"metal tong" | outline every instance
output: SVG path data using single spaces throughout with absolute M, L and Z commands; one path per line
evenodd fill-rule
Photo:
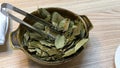
M 26 17 L 30 19 L 32 19 L 44 25 L 49 27 L 52 31 L 59 33 L 61 33 L 59 29 L 60 28 L 58 28 L 54 26 L 50 23 L 49 23 L 42 19 L 34 15 L 28 13 L 20 9 L 15 7 L 10 4 L 7 3 L 3 3 L 1 6 L 1 11 L 4 15 L 8 16 L 12 19 L 18 22 L 19 23 L 24 25 L 36 32 L 43 36 L 45 39 L 49 39 L 48 38 L 52 41 L 56 40 L 55 39 L 52 35 L 48 34 L 47 34 L 41 30 L 38 30 L 38 29 L 34 27 L 22 20 L 16 17 L 10 13 L 8 11 L 4 10 L 6 8 L 14 11 L 25 16 Z

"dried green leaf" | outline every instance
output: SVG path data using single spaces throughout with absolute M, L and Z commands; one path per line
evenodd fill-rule
M 80 49 L 81 46 L 83 46 L 88 41 L 88 39 L 83 39 L 78 42 L 78 43 L 75 45 L 75 47 L 72 47 L 74 45 L 72 44 L 72 46 L 70 46 L 68 48 L 72 47 L 71 49 L 67 50 L 63 56 L 63 57 L 66 57 L 69 56 L 75 53 Z
M 40 40 L 40 43 L 43 45 L 50 47 L 54 46 L 55 45 L 51 43 L 44 40 Z
M 50 32 L 50 28 L 47 26 L 45 26 L 45 31 L 48 35 Z
M 38 12 L 40 16 L 41 17 L 47 21 L 50 21 L 51 17 L 50 13 L 45 9 L 43 8 L 39 9 L 38 8 Z
M 58 35 L 58 34 L 52 31 L 50 31 L 50 34 L 55 37 Z
M 45 52 L 49 50 L 50 48 L 47 47 L 42 45 L 40 43 L 36 45 L 42 50 L 45 51 Z
M 35 48 L 36 52 L 39 56 L 43 53 L 42 52 L 39 48 Z
M 74 23 L 76 24 L 72 26 L 72 33 L 70 37 L 69 38 L 68 37 L 69 41 L 73 41 L 75 38 L 75 36 L 80 35 L 81 30 L 81 26 L 82 26 L 80 22 L 81 21 L 76 20 Z
M 61 21 L 65 18 L 61 16 L 58 12 L 54 12 L 52 15 L 52 24 L 57 27 L 60 22 Z
M 70 19 L 67 18 L 63 19 L 61 22 L 60 20 L 59 27 L 60 29 L 64 31 L 67 31 L 69 27 L 70 21 Z
M 51 56 L 51 55 L 58 54 L 60 52 L 55 48 L 50 48 L 42 45 L 38 42 L 33 42 L 32 41 L 31 46 L 39 48 L 43 51 L 47 53 Z M 34 45 L 35 44 L 37 45 Z
M 31 32 L 30 35 L 30 39 L 33 40 L 39 40 L 44 38 L 39 34 L 35 32 Z
M 69 47 L 68 45 L 64 50 L 65 51 L 70 49 L 75 45 L 75 41 L 72 41 L 68 42 Z
M 75 53 L 75 51 L 76 53 L 75 48 L 72 48 L 70 49 L 64 53 L 65 54 L 61 57 L 66 57 L 71 55 Z
M 72 36 L 68 38 L 68 42 L 70 43 L 71 42 L 75 39 L 75 36 L 73 34 Z
M 51 57 L 48 57 L 44 60 L 48 61 L 52 59 Z
M 80 34 L 81 28 L 81 22 L 79 20 L 75 20 L 75 26 L 73 26 L 73 35 L 75 36 Z
M 55 40 L 55 47 L 58 49 L 63 48 L 65 45 L 65 39 L 64 35 L 60 36 L 62 35 L 58 35 Z
M 39 48 L 37 47 L 42 46 L 39 42 L 35 41 L 32 41 L 27 44 L 29 44 L 29 48 Z M 38 45 L 39 45 L 40 46 L 38 46 Z
M 59 54 L 60 52 L 55 48 L 51 48 L 51 49 L 46 52 L 50 55 L 50 56 Z
M 37 48 L 30 45 L 28 45 L 28 49 L 30 49 Z
M 80 40 L 75 46 L 75 51 L 79 50 L 81 46 L 82 46 L 89 40 L 87 39 L 83 38 L 85 39 Z
M 29 48 L 28 51 L 30 52 L 34 52 L 37 51 L 33 48 Z
M 69 27 L 67 31 L 66 31 L 64 35 L 65 35 L 66 38 L 69 38 L 71 36 L 73 27 L 74 26 L 74 22 L 72 20 L 69 25 Z
M 49 55 L 45 52 L 42 52 L 41 55 L 41 57 L 45 57 Z
M 30 37 L 29 36 L 29 32 L 28 31 L 24 34 L 24 38 L 26 42 L 28 41 Z
M 44 30 L 45 28 L 45 26 L 39 22 L 37 22 L 32 26 L 38 29 Z

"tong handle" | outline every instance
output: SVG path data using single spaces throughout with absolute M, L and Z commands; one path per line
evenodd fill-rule
M 30 25 L 22 20 L 21 20 L 10 13 L 3 9 L 5 8 L 10 9 L 25 16 L 29 18 L 34 19 L 41 22 L 43 20 L 39 20 L 41 19 L 37 17 L 24 11 L 17 8 L 7 3 L 3 3 L 1 6 L 1 11 L 4 15 L 8 16 L 7 15 L 12 19 L 18 22 L 19 23 L 24 25 L 28 27 L 38 33 L 44 37 L 46 38 L 44 39 L 48 39 L 48 38 L 52 41 L 56 40 L 55 39 L 52 35 L 44 33 L 42 30 L 38 30 L 38 29 Z M 48 22 L 47 24 L 45 23 L 44 25 L 48 25 Z M 49 26 L 51 26 L 50 24 Z
M 10 4 L 6 3 L 4 3 L 0 6 L 3 8 L 7 8 L 12 10 L 25 16 L 30 19 L 32 19 L 38 22 L 39 22 L 44 25 L 47 26 L 54 31 L 57 31 L 55 32 L 60 33 L 60 29 L 59 28 L 52 25 L 51 23 L 47 22 L 44 20 L 34 15 L 28 13 L 20 9 L 15 7 Z

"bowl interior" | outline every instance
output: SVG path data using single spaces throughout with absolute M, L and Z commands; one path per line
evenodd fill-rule
M 76 54 L 70 56 L 64 59 L 66 60 L 62 61 L 58 61 L 52 62 L 47 62 L 42 60 L 38 60 L 37 57 L 34 57 L 29 54 L 29 51 L 28 53 L 26 46 L 25 48 L 23 43 L 22 45 L 22 42 L 23 36 L 27 29 L 28 28 L 23 25 L 20 25 L 18 29 L 19 29 L 19 33 L 18 37 L 19 35 L 19 40 L 21 44 L 22 49 L 23 47 L 24 52 L 30 56 L 31 56 L 31 58 L 38 62 L 38 63 L 42 62 L 43 64 L 43 62 L 47 63 L 51 63 L 54 64 L 52 63 L 57 64 L 63 62 L 65 62 L 71 59 L 75 56 L 79 54 L 84 48 L 82 47 L 76 52 L 78 53 L 74 53 Z M 79 19 L 78 15 L 73 13 L 70 11 L 60 8 L 47 8 L 45 9 L 51 13 L 51 14 L 56 11 L 57 12 L 60 14 L 64 17 L 70 18 L 72 20 Z M 35 23 L 35 21 L 27 18 L 23 18 L 25 19 L 23 20 L 31 25 Z M 36 11 L 32 12 L 32 14 L 38 17 L 39 17 L 37 9 Z

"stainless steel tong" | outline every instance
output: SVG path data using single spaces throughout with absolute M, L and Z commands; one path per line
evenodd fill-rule
M 16 17 L 12 14 L 5 10 L 4 9 L 6 8 L 14 11 L 25 16 L 26 17 L 30 19 L 32 19 L 38 22 L 39 22 L 44 25 L 49 27 L 52 31 L 59 33 L 61 33 L 59 29 L 60 28 L 58 28 L 54 26 L 50 23 L 49 23 L 42 19 L 34 15 L 28 13 L 20 9 L 15 7 L 10 4 L 6 3 L 3 3 L 1 6 L 1 11 L 4 15 L 8 16 L 12 19 L 18 22 L 19 23 L 24 25 L 36 32 L 43 36 L 44 37 L 46 38 L 44 39 L 48 39 L 48 38 L 52 41 L 56 40 L 55 39 L 52 35 L 44 33 L 42 30 L 38 30 L 38 29 L 34 27 L 22 20 Z

